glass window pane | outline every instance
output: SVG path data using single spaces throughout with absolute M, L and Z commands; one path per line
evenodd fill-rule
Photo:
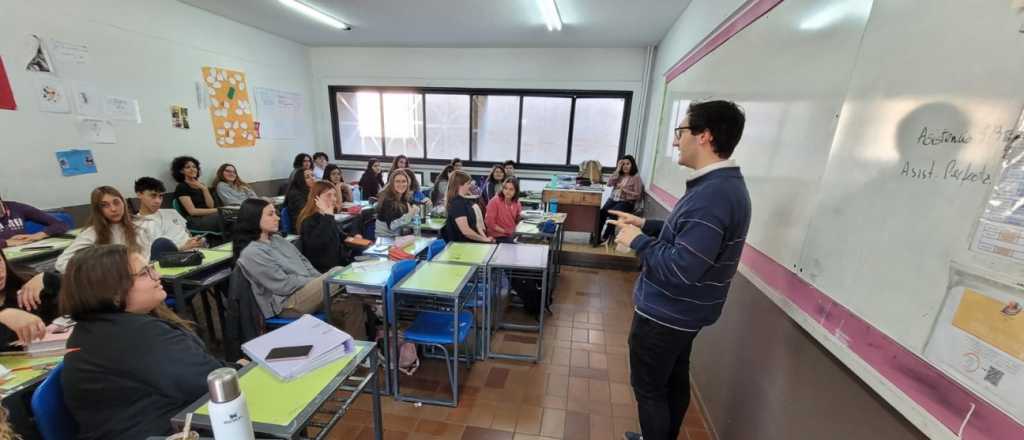
M 365 155 L 378 156 L 382 154 L 381 142 L 380 95 L 376 92 L 343 92 L 336 95 L 338 110 L 338 127 L 342 154 Z
M 577 98 L 574 116 L 571 164 L 579 164 L 586 160 L 597 160 L 605 167 L 614 166 L 618 158 L 621 130 L 625 104 L 625 99 L 619 98 Z
M 451 159 L 456 157 L 469 159 L 469 151 L 470 99 L 469 95 L 426 94 L 426 133 L 427 157 L 434 159 Z
M 476 161 L 488 161 L 501 162 L 507 160 L 516 160 L 519 110 L 519 96 L 473 96 L 475 117 L 473 121 L 474 150 L 472 158 Z
M 384 93 L 383 97 L 384 113 L 384 134 L 386 138 L 386 155 L 391 156 L 405 155 L 410 157 L 423 158 L 423 118 L 422 95 L 417 93 Z
M 521 156 L 521 162 L 525 163 L 548 164 L 565 164 L 567 155 L 571 105 L 572 100 L 568 98 L 538 97 L 523 97 Z

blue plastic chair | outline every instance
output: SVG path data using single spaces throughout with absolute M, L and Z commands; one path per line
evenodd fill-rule
M 73 218 L 69 213 L 62 211 L 47 211 L 47 213 L 66 225 L 68 229 L 72 229 L 75 227 Z M 46 227 L 45 225 L 31 220 L 27 220 L 24 225 L 25 231 L 28 234 L 34 234 L 43 231 Z
M 33 393 L 31 400 L 31 407 L 35 417 L 38 430 L 44 440 L 73 440 L 77 437 L 78 426 L 67 407 L 64 400 L 61 375 L 64 363 L 59 363 Z
M 427 260 L 432 261 L 434 257 L 443 251 L 447 243 L 441 238 L 436 239 L 429 245 L 428 250 Z
M 287 207 L 282 207 L 279 215 L 280 219 L 280 230 L 288 234 L 293 233 L 292 228 L 291 221 Z
M 183 218 L 188 219 L 189 215 L 180 204 L 176 197 L 172 201 L 172 208 L 182 216 Z M 189 229 L 189 232 L 193 235 L 203 234 L 221 236 L 223 233 L 216 231 L 211 231 L 195 229 Z
M 275 328 L 283 326 L 295 321 L 299 318 L 297 317 L 292 318 L 275 316 L 276 317 L 269 318 L 264 321 L 267 328 Z M 322 321 L 327 322 L 326 316 L 326 312 L 319 312 L 312 315 Z

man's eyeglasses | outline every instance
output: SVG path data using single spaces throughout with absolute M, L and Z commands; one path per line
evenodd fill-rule
M 138 272 L 133 274 L 134 277 L 140 277 L 148 275 L 152 280 L 156 281 L 160 279 L 160 276 L 155 266 L 155 262 L 147 265 Z
M 674 133 L 675 137 L 676 140 L 681 139 L 684 130 L 690 130 L 692 134 L 694 131 L 694 127 L 688 126 L 682 126 L 674 129 Z

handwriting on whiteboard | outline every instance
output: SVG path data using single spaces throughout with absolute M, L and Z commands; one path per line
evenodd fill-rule
M 961 184 L 976 183 L 988 186 L 992 181 L 992 174 L 987 170 L 988 165 L 982 166 L 979 170 L 974 164 L 953 159 L 947 162 L 943 169 L 937 170 L 937 164 L 935 160 L 924 163 L 912 164 L 910 160 L 905 161 L 900 172 L 901 176 L 913 179 L 927 181 L 956 181 Z
M 937 128 L 925 126 L 922 127 L 915 141 L 916 144 L 927 146 L 937 146 L 946 144 L 953 145 L 969 144 L 976 141 L 985 142 L 995 141 L 1004 143 L 1009 141 L 1014 133 L 1012 128 L 1003 126 L 998 124 L 990 124 L 985 126 L 973 133 L 969 131 L 957 131 L 944 128 Z

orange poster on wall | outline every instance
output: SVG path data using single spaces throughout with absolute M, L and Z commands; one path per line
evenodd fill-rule
M 248 95 L 248 86 L 244 72 L 212 67 L 202 67 L 203 80 L 210 98 L 210 111 L 216 144 L 221 147 L 228 148 L 254 146 L 256 137 L 255 127 Z

